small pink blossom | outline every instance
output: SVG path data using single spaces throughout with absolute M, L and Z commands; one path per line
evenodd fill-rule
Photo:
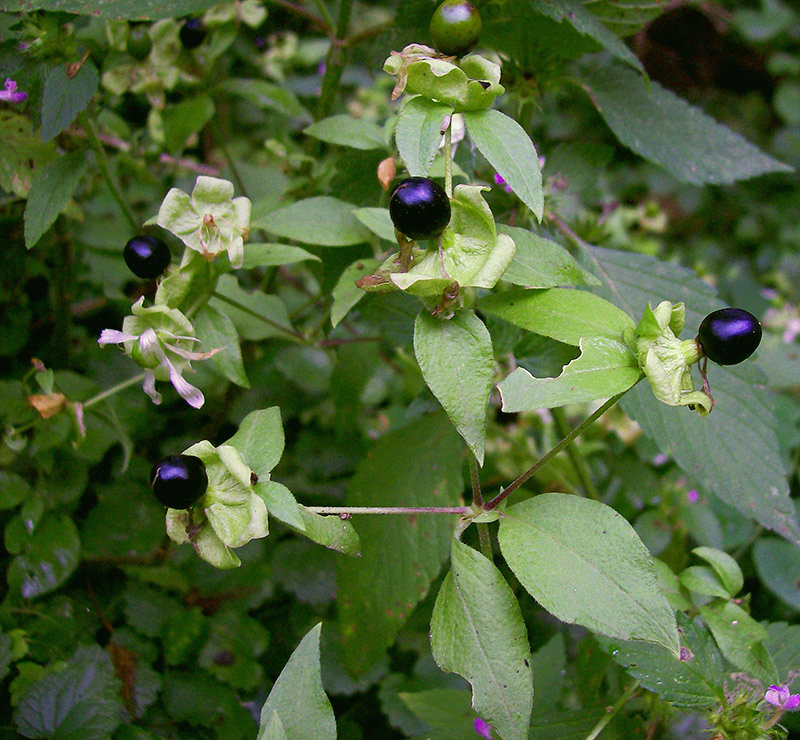
M 504 190 L 509 193 L 513 192 L 511 187 L 507 185 L 507 184 L 503 177 L 500 174 L 496 173 L 494 175 L 494 181 L 496 185 L 502 185 Z
M 771 685 L 765 694 L 765 700 L 770 704 L 784 710 L 791 711 L 797 710 L 800 706 L 800 694 L 791 694 L 787 685 Z
M 691 490 L 687 492 L 687 501 L 693 504 L 698 502 L 700 497 L 698 490 Z
M 476 717 L 473 723 L 474 730 L 479 736 L 488 740 L 492 740 L 492 728 L 486 721 L 479 717 Z
M 17 82 L 10 78 L 5 78 L 5 89 L 0 91 L 0 100 L 12 103 L 17 103 L 25 101 L 28 98 L 27 93 L 21 92 L 17 92 Z

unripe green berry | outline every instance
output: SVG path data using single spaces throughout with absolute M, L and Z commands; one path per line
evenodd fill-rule
M 432 42 L 437 51 L 448 56 L 463 56 L 473 49 L 478 43 L 482 27 L 481 17 L 476 7 L 468 0 L 446 0 L 437 7 L 432 17 L 429 29 Z

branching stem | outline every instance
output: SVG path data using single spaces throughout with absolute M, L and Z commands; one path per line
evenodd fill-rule
M 626 689 L 617 701 L 597 723 L 590 733 L 587 735 L 585 740 L 595 740 L 618 712 L 632 697 L 636 692 L 640 685 L 640 681 L 636 680 Z
M 115 385 L 90 398 L 82 404 L 84 410 L 127 388 L 133 385 L 141 383 L 144 379 L 146 373 L 142 372 Z
M 325 506 L 310 506 L 306 508 L 313 513 L 325 515 L 337 515 L 345 517 L 352 515 L 361 515 L 365 514 L 376 515 L 452 514 L 464 516 L 474 513 L 470 507 L 347 507 Z

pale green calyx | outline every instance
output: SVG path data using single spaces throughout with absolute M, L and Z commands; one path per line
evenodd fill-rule
M 249 236 L 251 201 L 245 196 L 234 198 L 234 186 L 230 181 L 201 175 L 197 179 L 191 195 L 177 188 L 172 188 L 167 194 L 159 210 L 156 223 L 176 235 L 189 248 L 198 252 L 210 261 L 223 252 L 227 252 L 232 267 L 239 268 L 243 263 L 243 243 Z
M 649 381 L 655 396 L 665 404 L 675 406 L 692 406 L 704 417 L 711 411 L 713 400 L 707 392 L 695 389 L 690 366 L 699 360 L 700 356 L 695 340 L 680 340 L 678 337 L 685 324 L 685 305 L 681 303 L 674 304 L 664 300 L 654 309 L 648 305 L 639 324 L 626 339 L 636 355 L 640 366 Z
M 505 89 L 500 83 L 501 70 L 499 65 L 477 54 L 471 54 L 465 57 L 457 64 L 450 58 L 441 58 L 432 47 L 412 43 L 399 52 L 393 52 L 384 64 L 384 71 L 399 79 L 392 93 L 392 100 L 396 99 L 404 92 L 415 94 L 449 105 L 457 112 L 482 110 L 490 107 L 495 98 L 504 93 Z
M 243 0 L 235 3 L 226 2 L 213 7 L 206 11 L 203 17 L 203 23 L 208 28 L 213 28 L 231 22 L 239 21 L 252 28 L 256 28 L 261 25 L 267 16 L 267 12 L 260 0 Z
M 201 558 L 218 568 L 230 568 L 240 565 L 240 560 L 233 550 L 251 541 L 268 535 L 267 507 L 264 501 L 255 491 L 256 479 L 236 448 L 224 444 L 217 447 L 204 440 L 188 448 L 184 453 L 198 457 L 205 463 L 209 483 L 205 495 L 192 507 L 186 510 L 168 509 L 166 515 L 167 535 L 178 544 L 190 543 Z

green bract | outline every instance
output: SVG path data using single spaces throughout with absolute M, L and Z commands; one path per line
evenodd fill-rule
M 156 221 L 159 225 L 175 234 L 190 249 L 197 251 L 210 261 L 223 252 L 227 252 L 232 267 L 239 268 L 243 263 L 243 241 L 249 237 L 251 202 L 246 196 L 234 197 L 234 186 L 230 181 L 201 175 L 196 180 L 191 196 L 177 188 L 172 188 L 162 202 Z
M 709 413 L 713 404 L 711 397 L 703 390 L 695 390 L 690 366 L 700 358 L 695 341 L 677 339 L 685 324 L 685 307 L 683 303 L 674 304 L 664 300 L 654 310 L 649 303 L 642 319 L 627 339 L 629 344 L 636 354 L 639 364 L 650 383 L 656 398 L 666 404 L 674 406 L 693 406 L 703 417 Z
M 183 454 L 194 455 L 205 463 L 209 482 L 205 496 L 193 507 L 186 510 L 168 509 L 166 516 L 167 535 L 178 544 L 191 543 L 199 556 L 217 568 L 230 568 L 240 565 L 240 559 L 231 549 L 242 546 L 253 539 L 266 537 L 268 533 L 267 509 L 263 499 L 255 493 L 251 469 L 245 464 L 236 448 L 225 444 L 215 447 L 205 440 L 190 446 Z
M 433 48 L 418 44 L 407 45 L 401 52 L 395 52 L 384 62 L 384 71 L 399 78 L 391 97 L 396 100 L 403 92 L 421 95 L 426 98 L 452 106 L 456 112 L 482 110 L 490 107 L 495 98 L 505 91 L 500 82 L 501 71 L 499 65 L 477 54 L 472 54 L 462 59 L 459 64 L 437 57 Z
M 209 29 L 226 23 L 239 21 L 252 28 L 256 28 L 262 24 L 267 16 L 267 11 L 258 0 L 245 0 L 241 2 L 220 4 L 209 9 L 203 16 L 203 23 Z

